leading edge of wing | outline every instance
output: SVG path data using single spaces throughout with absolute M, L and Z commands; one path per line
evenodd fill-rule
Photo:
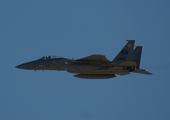
M 107 62 L 111 62 L 103 55 L 98 54 L 94 54 L 83 58 L 77 59 L 77 61 L 98 61 Z

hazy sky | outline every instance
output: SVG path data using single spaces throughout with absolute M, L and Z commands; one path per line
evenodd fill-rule
M 44 120 L 116 120 L 170 120 L 170 55 L 169 51 L 170 41 L 170 0 L 144 0 L 140 1 L 132 0 L 52 0 L 48 1 L 42 0 L 0 0 L 0 49 L 1 53 L 0 86 L 0 120 L 35 120 L 39 119 Z M 66 72 L 54 71 L 31 71 L 16 69 L 15 66 L 22 63 L 37 59 L 45 55 L 53 55 L 77 59 L 93 54 L 103 54 L 111 61 L 119 51 L 126 43 L 126 39 L 136 39 L 136 45 L 142 45 L 143 49 L 141 67 L 153 73 L 154 74 L 150 76 L 132 73 L 131 75 L 121 76 L 112 79 L 102 80 L 86 80 L 73 77 L 73 75 Z

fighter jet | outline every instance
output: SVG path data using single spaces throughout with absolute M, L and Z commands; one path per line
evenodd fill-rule
M 132 73 L 130 72 L 145 74 L 149 75 L 153 73 L 151 73 L 146 71 L 147 70 L 140 69 L 140 63 L 142 50 L 142 46 L 136 46 L 135 50 L 134 47 L 135 40 L 126 40 L 128 41 L 127 43 L 112 61 L 108 60 L 104 55 L 96 54 L 91 55 L 83 58 L 77 59 L 76 60 L 72 59 L 50 56 L 45 56 L 39 59 L 16 66 L 16 68 L 31 70 L 62 70 L 75 74 L 74 77 L 89 79 L 101 79 L 112 78 L 116 77 L 116 73 L 118 75 L 126 75 Z

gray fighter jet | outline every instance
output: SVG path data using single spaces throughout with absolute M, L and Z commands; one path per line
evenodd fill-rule
M 135 50 L 134 47 L 135 40 L 126 40 L 128 41 L 127 43 L 112 61 L 108 60 L 104 55 L 95 54 L 79 59 L 74 60 L 74 59 L 63 58 L 59 58 L 52 56 L 45 56 L 37 60 L 29 62 L 16 66 L 16 68 L 31 70 L 62 70 L 75 74 L 74 76 L 79 78 L 92 79 L 103 79 L 116 77 L 117 76 L 114 74 L 120 75 L 126 75 L 130 73 L 131 72 L 145 74 L 150 74 L 152 73 L 145 71 L 147 70 L 140 69 L 140 62 L 142 50 L 142 46 L 136 46 Z

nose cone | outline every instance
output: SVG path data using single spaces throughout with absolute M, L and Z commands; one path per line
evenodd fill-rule
M 21 64 L 17 66 L 16 67 L 16 68 L 23 69 L 30 69 L 30 67 L 26 62 L 25 64 Z

